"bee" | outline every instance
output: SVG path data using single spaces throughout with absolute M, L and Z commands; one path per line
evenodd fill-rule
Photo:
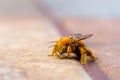
M 61 59 L 61 55 L 65 53 L 66 53 L 69 55 L 66 57 L 71 58 L 72 57 L 71 54 L 72 53 L 76 55 L 78 57 L 79 57 L 81 64 L 86 64 L 87 58 L 88 55 L 94 62 L 96 59 L 96 57 L 91 51 L 85 44 L 83 41 L 83 40 L 91 37 L 92 36 L 94 35 L 92 34 L 83 35 L 78 33 L 76 34 L 71 34 L 67 36 L 61 38 L 57 41 L 53 41 L 55 42 L 55 45 L 53 47 L 52 54 L 48 55 L 51 56 L 55 55 L 57 58 Z

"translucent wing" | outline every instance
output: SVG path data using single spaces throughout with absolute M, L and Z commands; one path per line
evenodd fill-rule
M 74 33 L 76 34 L 70 34 L 69 37 L 73 38 L 75 40 L 83 40 L 91 37 L 92 36 L 94 35 L 92 34 L 83 35 L 79 33 Z
M 94 35 L 92 34 L 86 34 L 88 35 L 83 35 L 79 37 L 82 41 L 83 40 L 91 37 L 92 36 Z
M 79 33 L 75 33 L 73 34 L 69 34 L 69 37 L 74 37 L 81 36 L 83 35 Z

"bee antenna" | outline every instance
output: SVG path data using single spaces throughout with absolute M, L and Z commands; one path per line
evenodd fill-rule
M 48 43 L 54 43 L 58 41 L 56 41 L 51 41 Z
M 47 47 L 50 48 L 56 45 L 52 45 L 52 46 Z

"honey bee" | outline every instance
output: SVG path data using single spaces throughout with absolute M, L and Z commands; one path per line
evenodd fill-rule
M 66 53 L 69 55 L 66 57 L 71 58 L 72 57 L 71 54 L 72 53 L 76 55 L 76 56 L 80 58 L 81 65 L 82 64 L 86 64 L 86 60 L 88 55 L 94 62 L 96 59 L 96 57 L 89 49 L 84 43 L 83 40 L 91 37 L 92 35 L 93 37 L 93 34 L 83 35 L 78 33 L 76 34 L 71 34 L 67 36 L 61 38 L 57 41 L 55 41 L 55 45 L 53 47 L 52 54 L 48 55 L 51 56 L 55 55 L 57 58 L 61 59 L 61 56 L 60 55 L 64 54 L 62 53 Z

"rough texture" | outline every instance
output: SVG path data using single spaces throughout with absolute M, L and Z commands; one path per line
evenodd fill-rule
M 79 62 L 75 60 L 66 59 L 64 60 L 59 60 L 55 57 L 54 56 L 52 57 L 46 56 L 51 53 L 51 50 L 47 48 L 49 47 L 47 46 L 53 45 L 48 41 L 56 40 L 60 37 L 58 32 L 57 30 L 51 22 L 46 19 L 41 17 L 41 19 L 39 19 L 31 18 L 22 20 L 16 19 L 5 21 L 0 22 L 0 80 L 62 80 L 74 80 L 72 79 L 79 80 L 91 80 L 91 79 L 81 66 Z
M 41 7 L 37 7 L 35 0 L 0 0 L 0 80 L 74 80 L 72 79 L 81 80 L 91 80 L 91 79 L 81 66 L 79 62 L 75 60 L 59 60 L 55 57 L 48 57 L 47 55 L 51 53 L 51 50 L 47 48 L 51 45 L 50 41 L 58 40 L 56 39 L 60 38 L 60 34 L 56 28 L 53 24 L 53 23 L 49 21 L 50 20 L 45 18 L 42 16 L 41 18 L 41 14 L 44 15 L 37 9 Z

